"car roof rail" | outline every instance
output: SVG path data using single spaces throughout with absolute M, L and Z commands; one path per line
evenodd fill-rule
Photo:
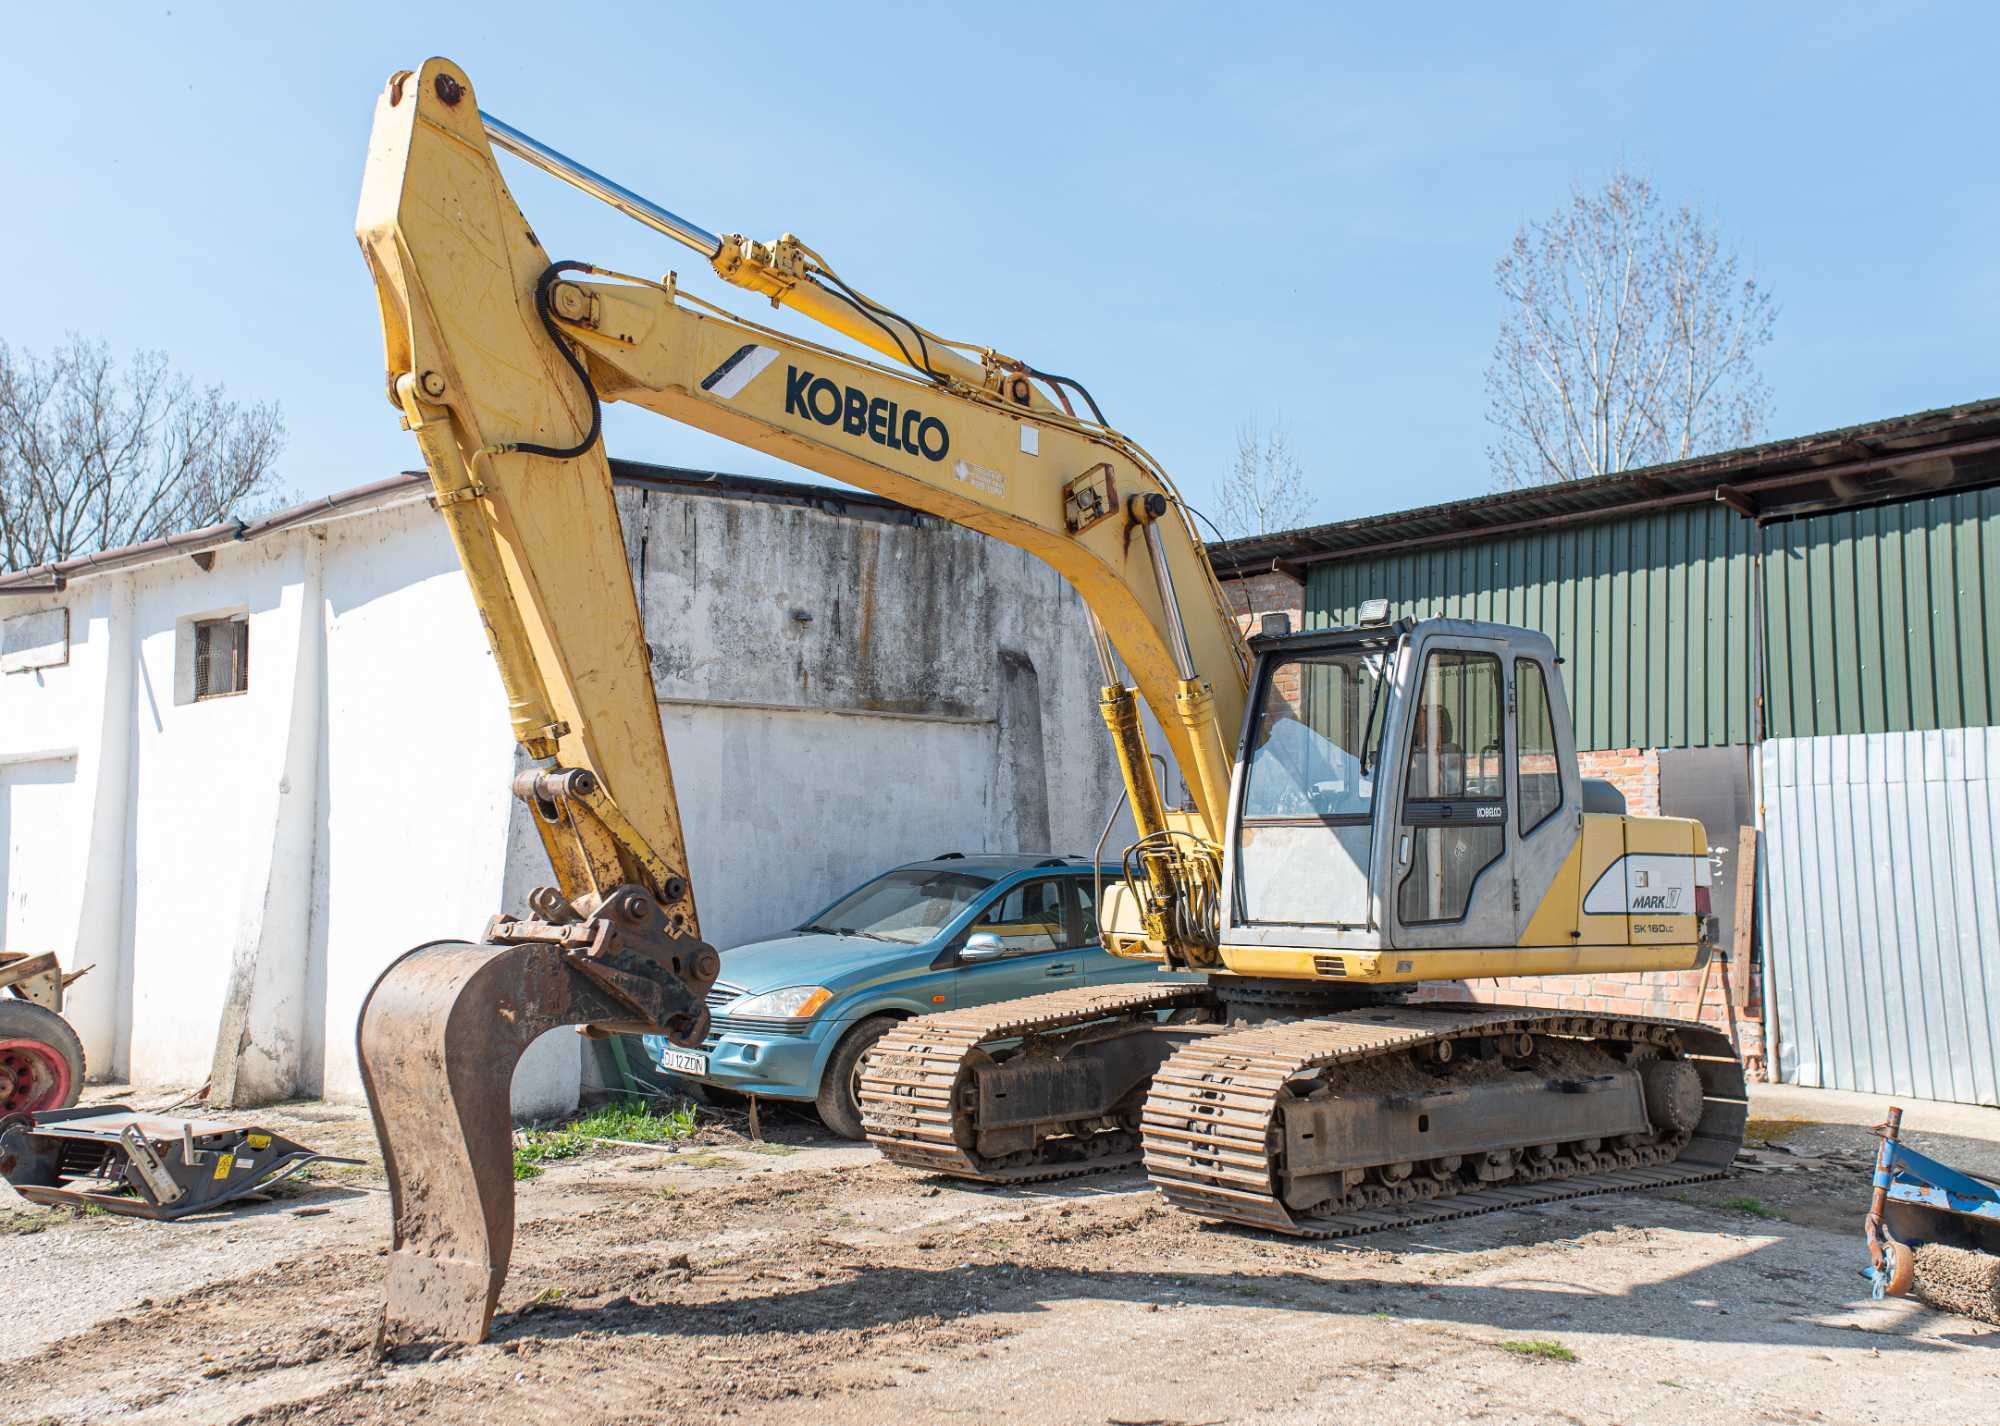
M 931 860 L 938 861 L 957 859 L 964 859 L 966 854 L 961 851 L 950 851 L 934 856 Z
M 1071 854 L 1051 856 L 1035 864 L 1036 868 L 1058 867 L 1076 864 L 1083 859 Z

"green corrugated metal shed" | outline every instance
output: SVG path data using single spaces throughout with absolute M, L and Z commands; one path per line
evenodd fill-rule
M 1398 613 L 1491 620 L 1541 630 L 1556 642 L 1582 748 L 1685 746 L 1749 741 L 1751 652 L 1747 635 L 1754 526 L 1726 508 L 1711 505 L 1557 531 L 1310 566 L 1305 605 L 1308 626 L 1353 623 L 1361 600 L 1386 596 Z
M 1761 584 L 1766 737 L 1909 731 L 2000 724 L 2000 402 L 1985 402 L 1566 487 L 1543 488 L 1219 545 L 1214 551 L 1224 572 L 1252 573 L 1275 566 L 1304 578 L 1307 625 L 1353 623 L 1361 600 L 1386 596 L 1399 612 L 1497 620 L 1544 630 L 1561 653 L 1581 749 L 1680 747 L 1746 743 L 1752 737 L 1758 648 L 1753 616 Z
M 1893 733 L 2000 725 L 2000 488 L 1987 488 L 1775 525 L 1763 531 L 1770 736 L 1780 737 L 1846 733 Z

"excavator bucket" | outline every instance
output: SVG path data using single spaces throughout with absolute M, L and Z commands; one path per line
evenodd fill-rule
M 357 1033 L 359 1065 L 390 1182 L 394 1226 L 384 1329 L 395 1337 L 476 1343 L 486 1336 L 510 1262 L 514 1232 L 511 1085 L 513 1070 L 530 1043 L 552 1028 L 575 1023 L 617 1030 L 663 1027 L 678 1038 L 699 1038 L 707 1025 L 698 990 L 672 973 L 676 967 L 622 954 L 606 964 L 552 939 L 505 943 L 434 942 L 407 952 L 381 975 L 363 1005 Z M 648 1014 L 634 1015 L 634 985 L 653 992 Z M 698 966 L 712 980 L 710 950 Z

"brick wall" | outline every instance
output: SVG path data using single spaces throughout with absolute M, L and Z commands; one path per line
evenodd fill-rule
M 1658 816 L 1660 809 L 1659 753 L 1653 749 L 1616 749 L 1579 752 L 1578 759 L 1581 777 L 1609 781 L 1624 794 L 1628 812 L 1635 816 Z
M 1257 633 L 1260 617 L 1265 613 L 1282 612 L 1289 614 L 1295 631 L 1303 627 L 1303 608 L 1304 586 L 1299 580 L 1276 570 L 1245 577 L 1223 577 L 1220 582 L 1240 625 L 1246 635 Z
M 1709 974 L 1703 996 L 1703 972 L 1596 973 L 1570 976 L 1489 978 L 1468 982 L 1427 984 L 1417 995 L 1422 1000 L 1514 1004 L 1587 1013 L 1699 1020 L 1728 1034 L 1756 1077 L 1762 1078 L 1764 1047 L 1758 1007 L 1741 1003 L 1737 990 L 1725 983 L 1725 967 L 1719 960 Z M 1609 781 L 1623 793 L 1631 816 L 1660 816 L 1658 750 L 1619 749 L 1579 753 L 1580 775 Z M 1734 887 L 1715 887 L 1715 897 L 1734 896 Z
M 1279 612 L 1289 615 L 1294 632 L 1303 627 L 1303 583 L 1276 570 L 1244 578 L 1223 578 L 1221 583 L 1242 631 L 1248 636 L 1258 633 L 1263 614 Z M 1273 692 L 1291 709 L 1296 710 L 1301 692 L 1299 669 L 1292 666 L 1281 670 L 1273 679 Z

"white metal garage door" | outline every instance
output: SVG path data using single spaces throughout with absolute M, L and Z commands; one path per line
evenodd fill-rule
M 1777 740 L 1764 745 L 1762 762 L 1766 836 L 1764 895 L 1768 984 L 1777 1012 L 1779 1077 L 1790 1083 L 2000 1105 L 2000 878 L 2000 727 Z

